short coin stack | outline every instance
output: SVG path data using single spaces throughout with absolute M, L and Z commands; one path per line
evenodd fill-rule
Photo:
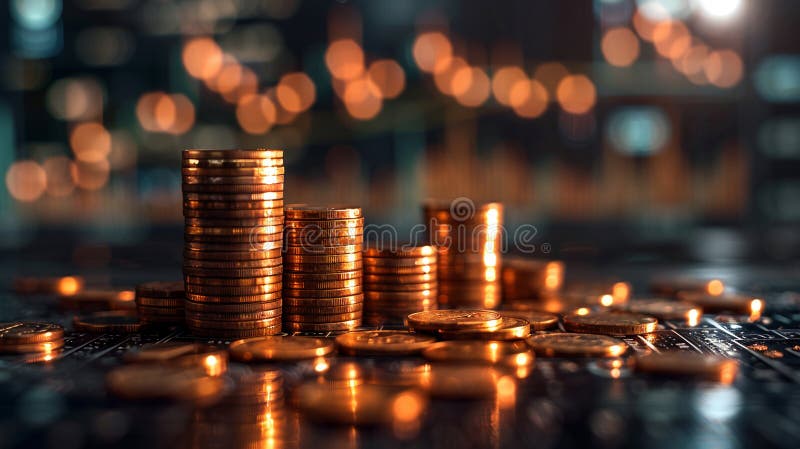
M 29 354 L 28 361 L 46 361 L 57 356 L 64 345 L 64 329 L 59 325 L 53 323 L 39 322 L 23 322 L 22 321 L 0 323 L 0 354 L 12 353 L 23 354 Z
M 136 294 L 135 299 L 139 320 L 142 325 L 168 325 L 184 323 L 184 306 L 185 296 L 184 283 L 180 281 L 166 282 L 154 281 L 138 285 L 135 290 Z
M 501 269 L 502 205 L 498 203 L 488 203 L 476 206 L 467 198 L 459 198 L 450 203 L 429 202 L 423 205 L 423 212 L 430 239 L 430 244 L 438 247 L 438 300 L 440 306 L 459 307 L 498 308 L 501 300 L 500 269 Z
M 364 320 L 367 324 L 376 326 L 384 324 L 401 324 L 410 313 L 437 309 L 437 265 L 436 250 L 432 245 L 395 247 L 378 245 L 371 245 L 364 250 L 364 287 L 365 303 Z
M 184 150 L 182 159 L 183 197 L 185 223 L 184 274 L 186 296 L 185 313 L 187 327 L 195 334 L 203 336 L 234 338 L 277 334 L 281 329 L 281 292 L 284 170 L 282 150 Z
M 361 209 L 356 207 L 314 207 L 303 205 L 286 206 L 284 262 L 283 289 L 284 302 L 283 317 L 285 332 L 331 332 L 346 331 L 361 325 L 363 301 L 362 280 L 363 219 Z

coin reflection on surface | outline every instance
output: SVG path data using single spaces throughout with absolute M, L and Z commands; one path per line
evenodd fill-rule
M 174 366 L 203 369 L 208 376 L 219 376 L 226 372 L 228 365 L 228 355 L 227 351 L 206 345 L 194 343 L 162 343 L 158 344 L 145 345 L 139 350 L 126 353 L 123 360 L 132 363 L 157 363 Z
M 446 399 L 484 399 L 494 397 L 497 390 L 497 382 L 501 375 L 498 370 L 489 366 L 473 365 L 453 365 L 433 364 L 427 376 L 423 377 L 422 385 L 431 397 Z
M 574 357 L 578 356 L 597 357 L 617 357 L 623 354 L 627 349 L 627 345 L 619 339 L 603 335 L 566 333 L 549 333 L 529 337 L 526 341 L 538 355 L 550 357 Z
M 522 341 L 511 342 L 460 340 L 437 342 L 424 350 L 422 354 L 427 360 L 445 363 L 480 363 L 497 364 L 517 368 L 522 363 L 528 366 L 533 364 L 534 357 L 528 346 Z
M 312 421 L 329 424 L 366 425 L 388 424 L 396 420 L 405 422 L 417 420 L 428 404 L 424 397 L 413 390 L 401 388 L 366 384 L 351 388 L 334 389 L 315 383 L 306 383 L 297 388 L 294 395 L 301 413 Z
M 738 364 L 736 360 L 713 355 L 686 351 L 670 351 L 656 354 L 639 355 L 635 357 L 635 369 L 641 372 L 655 375 L 711 381 L 730 385 L 736 378 L 738 371 Z
M 106 384 L 109 391 L 117 396 L 128 399 L 161 399 L 206 401 L 214 399 L 224 392 L 225 384 L 224 380 L 219 377 L 208 376 L 201 369 L 187 369 L 179 367 L 171 367 L 155 365 L 127 365 L 113 369 L 106 377 Z

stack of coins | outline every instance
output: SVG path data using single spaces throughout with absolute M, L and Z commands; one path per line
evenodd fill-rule
M 385 247 L 381 245 L 370 245 L 364 252 L 364 288 L 365 304 L 364 319 L 365 323 L 376 326 L 386 324 L 402 324 L 407 315 L 411 313 L 437 309 L 437 276 L 436 251 L 434 247 L 427 245 L 421 246 Z
M 138 285 L 135 290 L 136 294 L 135 300 L 140 323 L 144 325 L 168 325 L 184 323 L 184 298 L 185 294 L 183 281 L 166 282 L 155 281 Z
M 512 258 L 504 258 L 502 270 L 502 289 L 503 305 L 508 306 L 512 303 L 518 302 L 522 303 L 537 302 L 543 298 L 549 298 L 559 293 L 563 284 L 564 276 L 564 263 L 559 261 L 550 261 L 516 257 Z
M 281 256 L 283 221 L 283 150 L 184 150 L 182 167 L 185 226 L 184 275 L 186 297 L 185 316 L 187 327 L 197 335 L 215 337 L 236 338 L 277 334 L 281 328 Z
M 363 301 L 362 280 L 363 218 L 359 207 L 314 207 L 302 205 L 292 205 L 285 209 L 285 222 L 284 287 L 283 292 L 284 300 L 283 317 L 284 329 L 288 332 L 327 332 L 346 331 L 361 325 Z
M 41 354 L 41 358 L 32 361 L 44 361 L 57 356 L 64 345 L 64 329 L 59 325 L 53 323 L 39 322 L 23 322 L 18 321 L 12 322 L 0 323 L 0 354 L 10 353 L 23 354 Z
M 467 199 L 461 198 L 449 203 L 428 202 L 422 207 L 429 235 L 430 243 L 438 248 L 438 301 L 440 306 L 463 307 L 495 308 L 499 306 L 501 299 L 501 282 L 500 278 L 501 258 L 502 205 L 498 203 L 489 203 L 477 206 Z

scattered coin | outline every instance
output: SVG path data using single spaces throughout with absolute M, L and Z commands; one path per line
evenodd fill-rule
M 409 333 L 405 331 L 381 330 L 371 330 L 367 331 L 356 331 L 338 335 L 335 340 L 341 352 L 353 355 L 410 355 L 418 353 L 431 344 L 435 342 L 434 338 Z
M 228 362 L 228 354 L 225 350 L 198 343 L 160 343 L 143 345 L 140 349 L 126 352 L 124 360 L 131 363 L 156 363 L 179 367 L 201 369 L 209 376 L 218 376 L 226 373 Z
M 437 332 L 443 329 L 449 330 L 470 328 L 487 329 L 495 328 L 500 325 L 502 316 L 498 312 L 487 310 L 475 310 L 465 309 L 463 310 L 442 310 L 419 312 L 408 315 L 407 319 L 409 328 L 415 331 L 432 332 Z
M 448 340 L 474 339 L 500 341 L 515 340 L 524 339 L 530 336 L 531 328 L 531 324 L 525 319 L 507 316 L 505 312 L 498 327 L 491 329 L 473 329 L 451 330 L 440 330 L 438 335 L 442 338 Z
M 633 335 L 653 332 L 657 329 L 658 319 L 644 315 L 631 313 L 601 312 L 601 313 L 582 315 L 568 315 L 564 317 L 564 327 L 567 331 L 574 332 L 594 334 L 621 335 Z
M 677 295 L 678 299 L 695 305 L 701 308 L 705 312 L 730 312 L 749 315 L 755 310 L 759 312 L 763 310 L 764 300 L 750 295 L 730 293 L 723 293 L 719 295 L 712 295 L 705 292 L 679 292 Z
M 627 346 L 623 341 L 603 335 L 567 333 L 550 333 L 531 336 L 526 341 L 538 355 L 550 357 L 578 357 L 582 356 L 593 357 L 617 357 L 621 355 L 627 350 Z
M 702 308 L 692 303 L 667 299 L 653 298 L 651 299 L 636 299 L 631 301 L 627 306 L 627 310 L 631 312 L 653 316 L 660 319 L 669 320 L 686 320 L 689 316 L 694 315 L 696 320 L 702 316 Z
M 239 340 L 232 343 L 229 347 L 230 354 L 235 359 L 241 361 L 280 361 L 295 360 L 320 357 L 330 354 L 336 349 L 332 340 L 325 340 L 317 338 L 290 336 L 271 336 L 267 337 Z
M 34 344 L 50 342 L 62 340 L 64 336 L 64 328 L 57 324 L 44 322 L 33 322 L 15 321 L 17 322 L 0 323 L 0 346 Z
M 554 314 L 530 310 L 516 311 L 518 310 L 504 310 L 500 312 L 504 315 L 502 316 L 520 318 L 529 322 L 531 331 L 539 331 L 548 330 L 554 328 L 558 325 L 558 316 Z
M 94 333 L 130 333 L 137 332 L 141 326 L 137 314 L 126 311 L 109 311 L 105 312 L 98 312 L 93 314 L 73 317 L 73 325 L 76 331 Z
M 454 340 L 434 343 L 423 350 L 421 355 L 426 359 L 433 362 L 464 363 L 477 363 L 500 364 L 510 366 L 519 366 L 521 360 L 525 365 L 533 364 L 534 357 L 528 345 L 522 341 L 510 342 L 467 340 Z

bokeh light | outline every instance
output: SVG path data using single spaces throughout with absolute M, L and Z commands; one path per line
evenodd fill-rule
M 657 24 L 653 32 L 653 43 L 658 53 L 663 57 L 672 59 L 679 58 L 689 49 L 692 43 L 692 38 L 686 26 L 682 22 L 676 21 L 663 21 Z
M 53 156 L 45 160 L 42 165 L 46 175 L 47 182 L 46 191 L 49 196 L 56 197 L 64 197 L 69 195 L 73 192 L 75 187 L 71 172 L 72 161 L 67 156 Z
M 106 159 L 111 150 L 111 135 L 101 124 L 94 122 L 86 122 L 75 126 L 70 134 L 70 145 L 77 159 L 84 162 L 95 163 Z
M 343 80 L 352 80 L 362 75 L 365 69 L 365 60 L 364 53 L 360 45 L 352 39 L 339 39 L 330 44 L 325 54 L 325 63 L 333 77 Z
M 288 111 L 295 113 L 299 113 L 309 109 L 316 100 L 316 89 L 314 84 L 310 77 L 304 73 L 300 72 L 285 74 L 280 80 L 276 88 L 276 95 L 281 106 Z
M 438 89 L 443 93 L 449 95 L 454 95 L 453 84 L 455 74 L 462 69 L 469 67 L 465 60 L 459 57 L 455 57 L 450 60 L 448 65 L 444 68 L 435 72 L 434 75 L 434 81 Z M 470 71 L 465 73 L 471 75 Z M 462 82 L 466 81 L 464 78 Z
M 524 118 L 535 118 L 541 116 L 546 110 L 548 106 L 549 96 L 547 91 L 543 85 L 536 79 L 524 79 L 515 83 L 511 90 L 510 96 L 512 108 L 517 115 Z
M 621 67 L 626 67 L 631 65 L 638 57 L 640 50 L 639 41 L 635 34 L 628 28 L 624 27 L 616 27 L 608 30 L 603 36 L 601 42 L 601 50 L 608 63 L 614 66 Z
M 382 105 L 382 101 L 380 91 L 372 82 L 369 78 L 365 77 L 350 82 L 345 89 L 343 99 L 346 108 L 349 114 L 356 119 L 367 120 L 375 117 L 381 111 Z
M 221 49 L 215 41 L 206 37 L 200 37 L 189 40 L 185 45 L 182 54 L 182 59 L 184 66 L 189 74 L 197 79 L 207 80 L 215 77 L 222 67 L 223 61 L 223 54 Z
M 493 74 L 492 81 L 492 93 L 497 101 L 501 104 L 507 106 L 511 105 L 511 91 L 513 86 L 519 81 L 526 81 L 527 77 L 524 71 L 520 68 L 516 66 L 507 66 L 499 69 Z
M 737 53 L 731 50 L 712 51 L 706 60 L 704 67 L 704 72 L 710 83 L 721 88 L 729 88 L 735 86 L 740 82 L 743 75 L 743 62 Z
M 400 65 L 395 61 L 390 59 L 377 60 L 370 64 L 367 74 L 368 78 L 378 89 L 382 98 L 387 99 L 391 99 L 395 98 L 401 94 L 405 87 L 405 73 Z
M 671 134 L 671 125 L 665 113 L 660 108 L 645 106 L 630 106 L 613 112 L 607 124 L 606 134 L 609 141 L 615 149 L 624 154 L 642 156 L 652 154 L 664 147 Z
M 491 82 L 485 71 L 477 67 L 462 68 L 454 77 L 453 84 L 457 83 L 459 78 L 464 76 L 465 72 L 469 72 L 468 76 L 469 82 L 467 88 L 459 93 L 455 94 L 456 101 L 464 106 L 473 107 L 481 106 L 490 96 Z
M 5 181 L 9 194 L 15 199 L 22 202 L 31 202 L 40 198 L 45 191 L 47 186 L 47 176 L 45 170 L 37 162 L 30 160 L 21 160 L 10 165 L 6 173 Z
M 590 79 L 584 75 L 569 75 L 563 79 L 558 85 L 556 95 L 561 108 L 567 112 L 574 114 L 582 114 L 587 112 L 594 107 L 596 100 L 596 90 L 594 85 Z
M 80 188 L 88 191 L 98 190 L 105 186 L 108 182 L 110 174 L 110 164 L 106 159 L 98 162 L 92 163 L 77 161 L 71 165 L 71 172 L 74 183 Z
M 241 128 L 247 133 L 256 135 L 263 134 L 269 131 L 275 123 L 276 115 L 275 105 L 271 99 L 265 95 L 250 94 L 241 98 L 237 104 L 236 111 L 236 118 Z
M 49 111 L 53 116 L 62 120 L 75 121 L 83 121 L 97 119 L 101 116 L 104 99 L 104 89 L 96 79 L 89 77 L 80 78 L 64 78 L 53 83 L 47 92 L 47 106 Z
M 447 67 L 453 57 L 453 48 L 449 38 L 440 32 L 427 32 L 419 35 L 415 40 L 413 47 L 413 53 L 414 59 L 420 69 L 425 72 L 434 73 L 441 71 Z

